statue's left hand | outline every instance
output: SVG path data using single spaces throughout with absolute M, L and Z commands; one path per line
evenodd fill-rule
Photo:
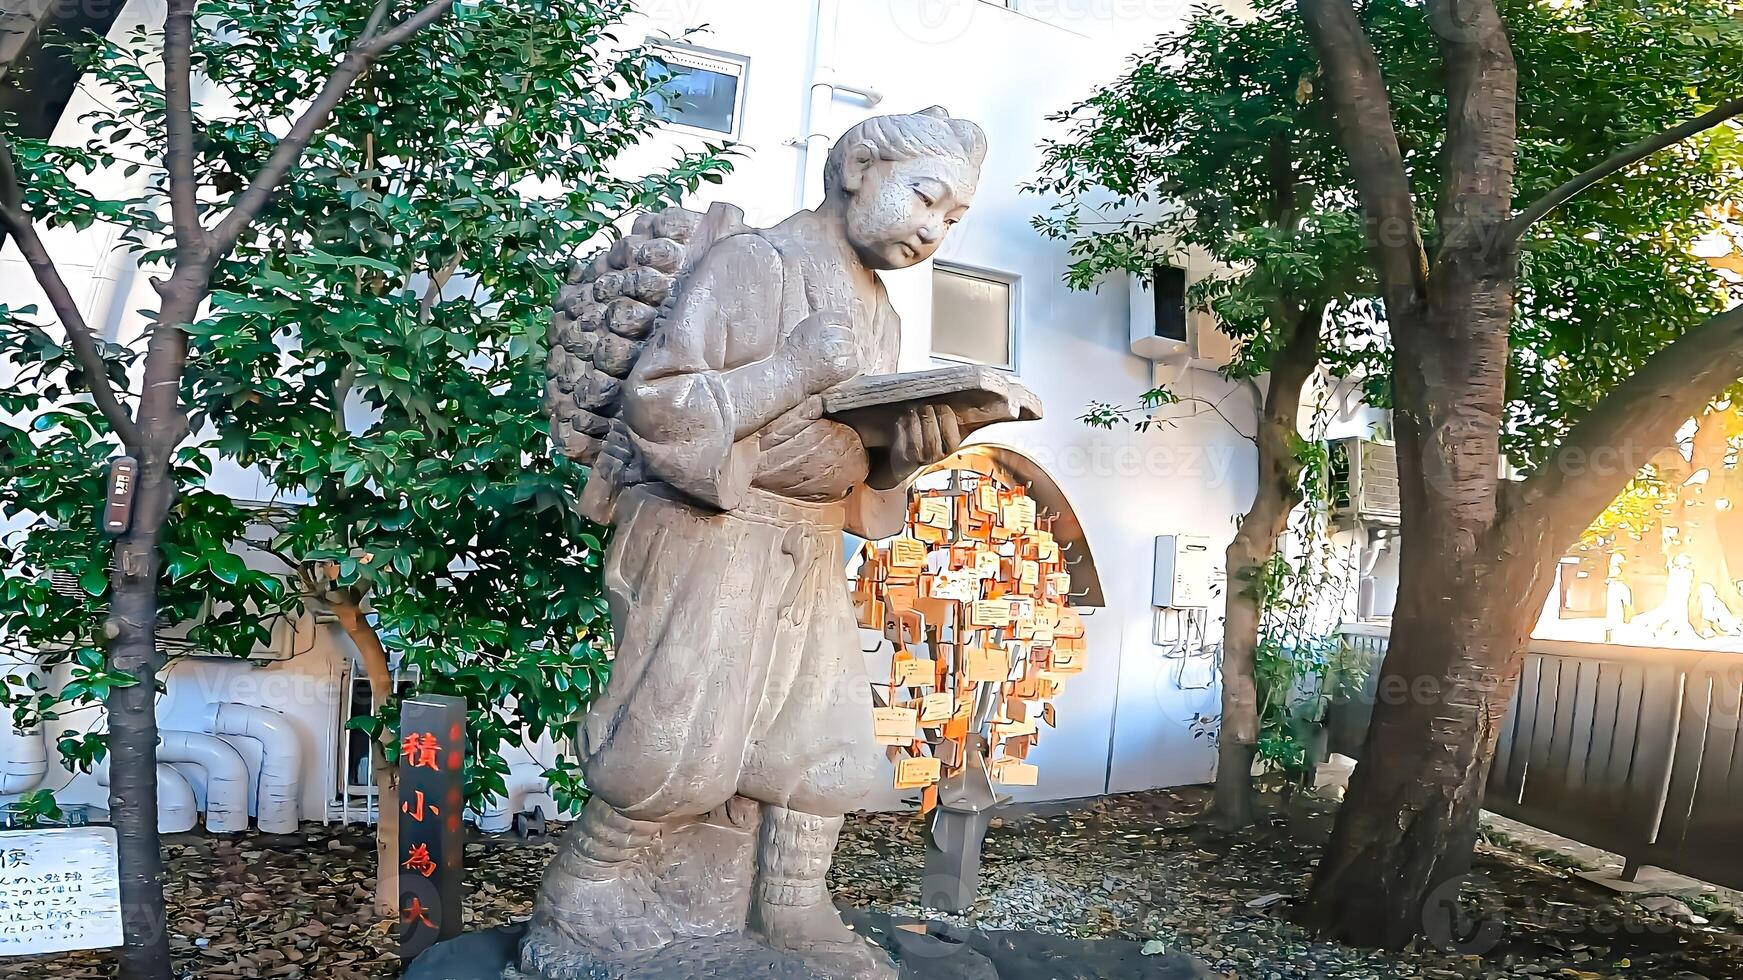
M 897 473 L 909 473 L 938 462 L 955 451 L 963 440 L 955 411 L 947 405 L 928 404 L 908 409 L 898 418 L 891 453 L 892 469 Z

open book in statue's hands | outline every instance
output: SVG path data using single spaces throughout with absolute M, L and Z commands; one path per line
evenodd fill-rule
M 926 404 L 948 406 L 954 414 L 962 438 L 985 426 L 1001 422 L 1039 419 L 1043 413 L 1039 398 L 1004 372 L 982 365 L 959 365 L 926 371 L 856 377 L 822 394 L 824 416 L 855 429 L 867 450 L 888 450 L 895 442 L 897 425 L 904 413 Z M 889 485 L 889 480 L 879 479 L 874 462 L 873 486 Z

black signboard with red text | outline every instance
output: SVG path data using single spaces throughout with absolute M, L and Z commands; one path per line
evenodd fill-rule
M 434 943 L 460 934 L 464 881 L 463 770 L 466 712 L 464 699 L 442 695 L 420 695 L 402 702 L 400 733 L 400 933 L 401 957 L 410 960 Z

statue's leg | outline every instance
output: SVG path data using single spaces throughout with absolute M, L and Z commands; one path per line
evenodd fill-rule
M 745 796 L 736 797 L 700 818 L 666 829 L 657 845 L 651 867 L 654 891 L 662 904 L 661 914 L 678 938 L 705 938 L 744 931 L 755 873 L 755 856 L 761 805 Z
M 550 863 L 542 882 L 529 935 L 522 952 L 522 968 L 553 978 L 585 975 L 586 965 L 598 957 L 657 948 L 672 941 L 671 929 L 658 914 L 658 905 L 649 883 L 646 860 L 664 825 L 627 817 L 597 795 L 589 801 L 579 820 L 561 836 L 557 857 Z
M 721 614 L 756 594 L 769 569 L 745 556 L 772 556 L 780 530 L 766 523 L 706 514 L 657 494 L 631 489 L 618 503 L 619 530 L 607 557 L 604 579 L 611 606 L 616 655 L 609 685 L 586 715 L 578 745 L 586 784 L 594 794 L 582 818 L 566 832 L 541 889 L 523 959 L 552 979 L 589 975 L 572 964 L 620 960 L 670 944 L 675 937 L 718 928 L 742 929 L 750 881 L 748 843 L 754 839 L 755 806 L 732 808 L 752 715 L 759 705 L 752 693 L 769 643 L 757 636 L 755 617 Z M 746 891 L 736 920 L 716 902 L 705 876 L 685 883 L 668 874 L 666 859 L 705 850 L 716 879 L 729 879 L 727 853 L 734 838 L 746 841 L 740 887 Z
M 894 980 L 897 974 L 885 953 L 845 926 L 833 904 L 825 880 L 843 821 L 841 816 L 825 817 L 774 806 L 765 806 L 757 864 L 758 878 L 750 918 L 750 928 L 775 948 L 792 951 L 831 980 Z
M 749 925 L 772 946 L 794 952 L 830 980 L 894 980 L 896 973 L 883 951 L 845 927 L 833 904 L 825 880 L 846 812 L 865 798 L 874 786 L 880 763 L 857 628 L 845 588 L 837 574 L 822 572 L 803 597 L 806 607 L 786 641 L 792 679 L 784 688 L 781 709 L 747 755 L 738 790 L 765 803 L 757 859 L 758 876 Z M 840 534 L 827 528 L 817 534 L 818 569 L 840 569 Z

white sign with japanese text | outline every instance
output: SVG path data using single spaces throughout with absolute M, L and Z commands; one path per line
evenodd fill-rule
M 0 832 L 0 957 L 120 946 L 123 941 L 115 829 L 108 827 L 78 827 L 45 830 Z

